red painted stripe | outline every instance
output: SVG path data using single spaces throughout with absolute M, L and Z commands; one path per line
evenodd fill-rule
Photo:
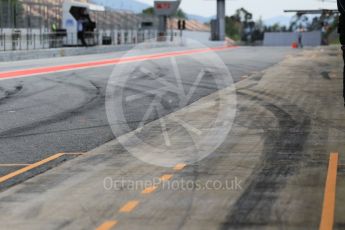
M 180 56 L 200 53 L 204 53 L 214 51 L 219 51 L 229 49 L 236 48 L 236 46 L 223 46 L 221 47 L 209 48 L 180 51 L 162 53 L 130 57 L 111 59 L 106 60 L 89 62 L 73 64 L 57 66 L 41 67 L 42 68 L 28 69 L 4 72 L 0 72 L 0 79 L 5 79 L 25 77 L 43 74 L 53 73 L 72 70 L 97 67 L 125 63 L 141 61 L 148 60 L 158 59 L 176 56 Z

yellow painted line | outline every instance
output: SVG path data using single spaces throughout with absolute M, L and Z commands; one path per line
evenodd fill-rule
M 158 187 L 156 186 L 150 186 L 152 187 L 148 187 L 144 189 L 141 193 L 144 194 L 149 194 L 154 192 Z
M 133 200 L 128 202 L 124 205 L 123 205 L 119 211 L 121 213 L 127 213 L 131 212 L 138 206 L 139 202 L 138 200 Z
M 14 167 L 23 166 L 27 166 L 31 164 L 0 164 L 0 167 Z
M 64 155 L 64 153 L 60 153 L 56 154 L 40 161 L 33 164 L 27 166 L 23 168 L 8 174 L 2 177 L 0 177 L 0 183 L 4 182 L 10 179 L 28 171 L 35 168 L 47 163 L 56 159 Z
M 334 221 L 335 199 L 336 195 L 336 181 L 337 177 L 338 157 L 338 153 L 331 153 L 330 156 L 328 170 L 325 189 L 322 214 L 321 218 L 320 229 L 321 230 L 331 230 L 333 229 Z
M 160 178 L 161 181 L 168 181 L 174 176 L 171 174 L 164 174 L 166 175 L 162 175 Z
M 105 222 L 96 229 L 97 230 L 108 230 L 115 226 L 117 223 L 117 221 L 107 221 Z
M 182 163 L 180 163 L 174 166 L 176 167 L 172 168 L 177 171 L 184 169 L 186 166 L 186 164 Z

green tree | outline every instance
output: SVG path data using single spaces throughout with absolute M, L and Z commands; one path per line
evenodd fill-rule
M 174 16 L 175 17 L 177 17 L 181 19 L 188 19 L 187 15 L 182 9 L 178 9 Z M 153 16 L 154 14 L 154 7 L 150 7 L 145 9 L 142 11 L 143 14 Z
M 275 23 L 274 25 L 273 23 L 271 30 L 274 32 L 280 32 L 281 31 L 281 27 L 279 23 Z
M 244 35 L 244 29 L 249 26 L 254 26 L 255 24 L 252 20 L 252 14 L 245 9 L 243 8 L 239 8 L 241 9 L 237 9 L 235 14 L 230 17 L 226 17 L 225 19 L 226 27 L 226 35 L 231 38 L 235 40 L 243 40 L 245 36 Z
M 142 11 L 143 14 L 153 16 L 154 14 L 154 7 L 150 7 L 145 9 Z
M 181 19 L 188 19 L 187 15 L 182 9 L 178 9 L 175 15 L 175 17 L 177 17 Z
M 241 22 L 238 17 L 234 16 L 228 17 L 227 15 L 225 19 L 226 27 L 226 35 L 234 40 L 240 40 L 241 38 L 241 29 L 242 27 Z

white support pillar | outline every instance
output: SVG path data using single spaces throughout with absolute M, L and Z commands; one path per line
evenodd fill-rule
M 159 36 L 166 36 L 167 34 L 167 16 L 162 15 L 160 16 L 159 17 L 159 21 L 158 30 Z
M 217 21 L 218 27 L 219 39 L 220 41 L 224 41 L 225 39 L 225 0 L 217 0 Z

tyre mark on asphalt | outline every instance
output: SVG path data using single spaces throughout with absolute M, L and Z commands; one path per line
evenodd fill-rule
M 189 190 L 190 194 L 187 199 L 185 199 L 186 206 L 184 209 L 181 219 L 176 224 L 176 228 L 174 229 L 182 229 L 192 216 L 192 213 L 195 201 L 196 192 L 197 192 L 194 187 L 190 192 Z M 200 175 L 199 171 L 201 167 L 199 165 L 195 165 L 193 166 L 192 167 L 193 171 L 191 180 L 196 181 L 199 177 L 200 179 Z M 211 165 L 213 166 L 220 162 L 224 161 L 225 156 L 221 156 L 214 159 L 205 158 L 209 163 L 211 159 L 212 161 Z M 262 72 L 258 72 L 260 73 L 255 73 L 256 78 L 257 77 L 256 81 L 260 80 L 263 74 Z M 178 170 L 181 166 L 182 168 L 185 166 L 181 165 L 177 165 L 174 167 Z M 231 146 L 231 148 L 233 147 L 235 146 Z M 244 157 L 242 158 L 245 158 L 245 154 Z M 254 84 L 257 85 L 257 83 Z M 227 148 L 229 147 L 228 145 Z
M 57 86 L 46 87 L 45 89 L 25 94 L 24 91 L 22 91 L 18 94 L 17 92 L 15 95 L 11 95 L 11 97 L 6 99 L 5 103 L 0 103 L 1 104 L 5 104 L 14 103 L 12 102 L 23 98 L 27 99 L 27 98 L 35 96 L 54 89 Z M 17 111 L 15 112 L 21 111 L 27 109 L 32 109 L 44 105 L 44 103 L 40 102 L 39 103 L 27 106 L 17 107 L 12 109 L 0 110 L 0 113 L 3 113 L 11 111 Z M 28 88 L 28 86 L 24 87 L 23 85 L 23 88 Z
M 279 130 L 266 130 L 267 135 L 265 140 L 263 153 L 264 153 L 263 165 L 259 168 L 259 172 L 253 172 L 250 183 L 241 196 L 231 208 L 232 211 L 227 215 L 226 220 L 220 229 L 241 228 L 245 226 L 264 226 L 270 223 L 272 208 L 275 202 L 278 198 L 279 193 L 285 186 L 289 178 L 297 173 L 299 169 L 299 163 L 304 159 L 303 150 L 310 131 L 310 120 L 308 116 L 297 107 L 292 108 L 300 113 L 300 120 L 294 120 L 291 115 L 277 106 L 262 99 L 258 96 L 252 96 L 242 92 L 237 93 L 243 96 L 249 97 L 263 106 L 268 110 L 274 114 L 278 121 L 279 126 Z M 276 217 L 279 216 L 275 212 Z
M 77 107 L 73 108 L 51 116 L 45 119 L 33 122 L 29 124 L 9 129 L 0 133 L 0 139 L 7 136 L 11 136 L 40 127 L 63 121 L 73 116 L 79 115 L 84 113 L 88 111 L 104 105 L 104 94 L 100 88 L 95 83 L 91 82 L 89 83 L 94 87 L 91 89 L 81 85 L 69 82 L 64 82 L 60 81 L 58 82 L 54 81 L 57 83 L 63 84 L 64 86 L 77 88 L 81 90 L 86 94 L 88 99 L 86 100 Z M 88 95 L 92 94 L 92 96 Z
M 51 131 L 38 132 L 34 133 L 24 134 L 11 135 L 5 136 L 0 136 L 0 139 L 14 138 L 23 137 L 33 136 L 47 134 L 53 134 L 66 132 L 77 131 L 92 129 L 105 128 L 109 127 L 111 125 L 124 125 L 122 124 L 136 125 L 140 124 L 142 121 L 140 120 L 138 121 L 130 121 L 121 123 L 121 122 L 110 124 L 108 123 L 103 125 L 99 125 L 82 127 L 74 128 L 62 129 Z M 146 120 L 145 124 L 148 123 L 149 123 L 154 121 L 158 119 L 150 119 Z M 113 138 L 105 141 L 106 142 L 113 140 Z M 132 131 L 136 129 L 131 130 Z
M 196 181 L 201 179 L 204 173 L 203 171 L 211 172 L 216 165 L 221 164 L 225 161 L 227 161 L 230 155 L 219 155 L 215 153 L 204 159 L 203 162 L 207 162 L 207 165 L 203 164 L 203 163 L 190 166 L 193 170 L 192 173 L 188 173 L 194 177 L 190 180 Z M 257 129 L 264 129 L 267 125 L 265 121 L 262 121 L 261 116 L 253 117 L 250 123 L 248 126 L 243 124 L 240 118 L 242 111 L 246 111 L 254 106 L 258 106 L 257 104 L 253 104 L 249 105 L 238 104 L 239 108 L 238 109 L 239 115 L 238 113 L 233 123 L 239 126 Z M 176 229 L 183 229 L 184 227 L 192 217 L 193 215 L 192 211 L 195 203 L 198 205 L 198 201 L 195 198 L 197 191 L 194 189 L 190 191 L 189 200 L 185 199 L 186 205 L 184 212 L 185 213 L 177 225 Z M 226 144 L 218 148 L 217 152 L 220 151 L 232 152 L 232 149 L 236 147 L 237 144 Z M 238 161 L 242 161 L 247 158 L 247 154 L 243 154 L 243 155 Z M 234 167 L 227 170 L 231 171 L 235 171 L 241 166 L 234 166 Z M 202 171 L 202 173 L 199 172 Z
M 328 71 L 323 71 L 322 73 L 321 71 L 321 75 L 324 79 L 328 80 L 331 80 L 330 76 L 330 72 Z
M 1 92 L 2 90 L 4 94 L 4 96 L 0 98 L 0 105 L 4 103 L 4 102 L 12 97 L 22 91 L 23 87 L 23 85 L 19 84 L 15 86 L 14 89 L 10 90 L 7 90 L 1 87 L 0 88 Z

